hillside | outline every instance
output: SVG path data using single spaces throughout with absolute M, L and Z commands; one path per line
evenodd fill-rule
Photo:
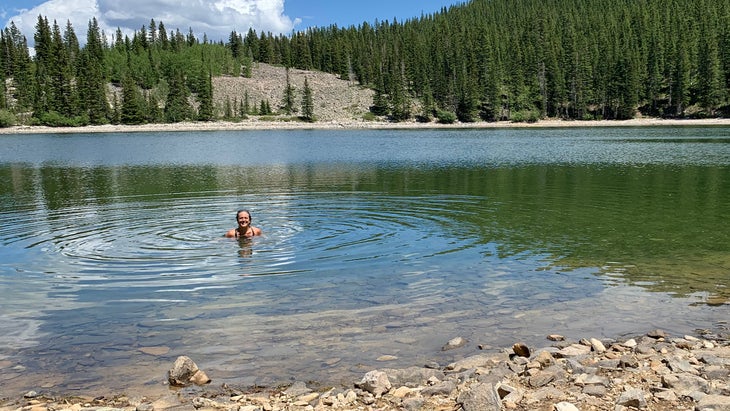
M 301 109 L 302 92 L 304 88 L 305 77 L 313 94 L 315 118 L 319 122 L 343 121 L 348 122 L 362 120 L 364 114 L 368 112 L 373 100 L 373 91 L 363 87 L 354 82 L 343 80 L 333 74 L 297 69 L 289 69 L 289 80 L 295 91 L 295 117 Z M 223 113 L 227 101 L 238 106 L 247 92 L 251 107 L 257 107 L 262 100 L 268 101 L 275 112 L 281 104 L 286 86 L 286 68 L 262 63 L 258 63 L 253 67 L 251 78 L 227 76 L 213 77 L 213 93 L 214 105 Z

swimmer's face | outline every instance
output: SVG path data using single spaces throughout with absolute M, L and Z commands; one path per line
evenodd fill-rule
M 249 224 L 251 219 L 249 214 L 245 212 L 242 212 L 237 215 L 237 220 L 239 225 L 244 226 Z

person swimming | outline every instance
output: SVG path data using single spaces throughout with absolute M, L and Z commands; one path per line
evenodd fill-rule
M 230 230 L 225 233 L 225 237 L 234 238 L 248 238 L 256 236 L 260 236 L 262 234 L 262 230 L 259 228 L 251 225 L 252 219 L 251 214 L 248 210 L 242 209 L 237 211 L 236 216 L 238 227 Z

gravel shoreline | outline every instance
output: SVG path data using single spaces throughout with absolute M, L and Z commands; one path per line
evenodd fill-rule
M 697 335 L 672 336 L 659 329 L 633 338 L 615 340 L 588 338 L 570 341 L 557 334 L 546 336 L 550 342 L 542 348 L 529 347 L 519 342 L 498 352 L 488 353 L 458 337 L 445 344 L 444 350 L 468 350 L 458 360 L 446 365 L 428 364 L 399 369 L 373 369 L 349 386 L 333 387 L 300 380 L 288 386 L 274 387 L 236 387 L 215 383 L 215 375 L 210 375 L 212 382 L 198 386 L 192 383 L 182 388 L 170 387 L 168 393 L 154 398 L 131 392 L 98 397 L 74 396 L 56 396 L 39 391 L 29 391 L 21 398 L 0 398 L 0 411 L 17 411 L 150 411 L 169 410 L 184 411 L 207 410 L 256 411 L 353 410 L 462 410 L 466 411 L 515 410 L 556 411 L 593 410 L 667 410 L 730 411 L 730 334 L 727 322 L 720 320 L 717 332 L 705 331 Z M 175 369 L 181 358 L 171 367 L 169 381 L 185 384 L 184 379 L 198 374 L 196 364 L 182 371 Z
M 237 122 L 218 121 L 214 122 L 192 122 L 134 125 L 108 125 L 76 127 L 18 126 L 0 128 L 0 134 L 91 133 L 148 132 L 183 131 L 261 130 L 294 130 L 317 129 L 323 130 L 338 129 L 344 130 L 349 129 L 469 129 L 515 128 L 551 128 L 574 127 L 631 127 L 654 126 L 730 126 L 730 118 L 702 119 L 680 119 L 682 120 L 644 118 L 619 121 L 583 121 L 543 120 L 533 123 L 491 122 L 441 124 L 436 122 L 420 123 L 413 121 L 395 123 L 383 121 L 360 121 L 348 119 L 312 122 L 290 121 L 263 121 L 253 118 Z

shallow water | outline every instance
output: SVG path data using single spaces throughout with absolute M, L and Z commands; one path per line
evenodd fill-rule
M 478 343 L 499 348 L 519 340 L 542 345 L 546 335 L 613 337 L 660 328 L 676 334 L 712 327 L 728 318 L 730 293 L 730 128 L 658 128 L 371 131 L 263 131 L 0 136 L 0 382 L 6 395 L 34 389 L 57 391 L 164 391 L 165 372 L 178 355 L 190 355 L 217 383 L 270 385 L 298 380 L 350 383 L 372 368 L 417 365 L 433 360 L 442 364 L 475 352 Z M 248 208 L 266 235 L 246 242 L 222 238 L 239 208 Z M 471 341 L 465 349 L 441 352 L 441 346 L 456 335 Z M 167 347 L 167 354 L 145 354 L 148 347 Z M 397 356 L 397 361 L 377 362 L 385 354 Z

